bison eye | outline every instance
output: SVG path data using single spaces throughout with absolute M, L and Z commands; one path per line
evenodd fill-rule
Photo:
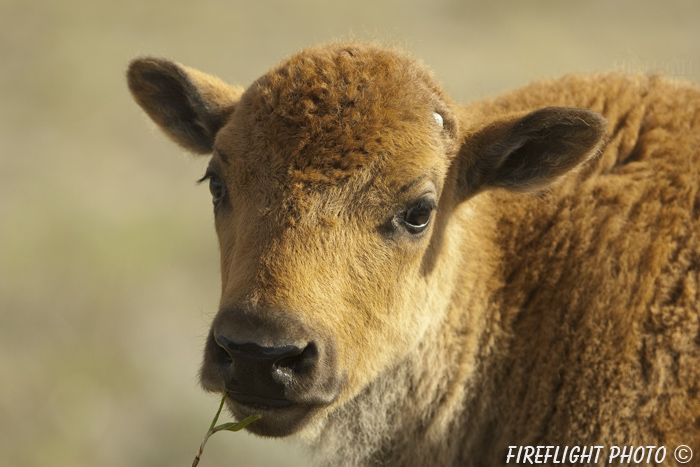
M 222 199 L 225 191 L 223 183 L 217 178 L 213 176 L 209 176 L 209 187 L 212 197 L 213 204 L 216 206 Z
M 196 182 L 199 184 L 209 180 L 209 188 L 214 206 L 217 206 L 224 197 L 226 193 L 226 187 L 225 185 L 216 174 L 216 172 L 209 167 L 203 177 Z
M 435 204 L 430 200 L 421 200 L 407 210 L 403 213 L 402 222 L 408 231 L 413 234 L 421 233 L 428 225 L 431 219 L 433 211 L 435 210 Z

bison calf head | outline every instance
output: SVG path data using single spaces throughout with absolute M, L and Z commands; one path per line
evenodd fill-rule
M 245 90 L 228 85 L 215 78 L 167 60 L 152 58 L 134 59 L 128 71 L 129 86 L 137 102 L 170 137 L 190 151 L 213 155 L 203 180 L 210 184 L 221 255 L 222 297 L 206 345 L 200 381 L 207 390 L 228 393 L 228 406 L 238 418 L 260 412 L 265 416 L 249 429 L 262 435 L 282 436 L 295 432 L 313 418 L 351 398 L 417 346 L 428 327 L 443 320 L 450 303 L 449 287 L 456 272 L 449 253 L 451 215 L 458 205 L 489 186 L 523 191 L 542 188 L 592 155 L 602 136 L 604 120 L 596 114 L 579 109 L 547 108 L 525 115 L 506 115 L 488 121 L 455 106 L 423 65 L 399 52 L 360 44 L 338 44 L 305 50 L 267 73 Z

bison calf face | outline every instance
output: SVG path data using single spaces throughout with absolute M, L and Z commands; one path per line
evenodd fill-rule
M 262 412 L 263 418 L 248 428 L 258 434 L 277 436 L 293 433 L 314 417 L 351 398 L 416 345 L 436 305 L 428 302 L 440 286 L 433 273 L 439 243 L 437 210 L 450 160 L 456 154 L 457 125 L 451 106 L 430 73 L 417 62 L 400 53 L 354 44 L 311 49 L 295 56 L 259 79 L 246 91 L 226 85 L 218 79 L 167 60 L 146 58 L 133 61 L 128 73 L 129 86 L 137 101 L 174 141 L 197 153 L 214 153 L 204 178 L 211 190 L 221 253 L 222 299 L 206 344 L 201 380 L 207 390 L 228 393 L 228 407 L 238 417 Z
M 488 186 L 521 191 L 542 188 L 589 157 L 602 139 L 605 121 L 594 113 L 573 109 L 545 109 L 496 121 L 477 122 L 479 115 L 462 115 L 459 126 L 454 107 L 424 66 L 401 53 L 366 45 L 340 44 L 305 50 L 263 76 L 244 92 L 202 73 L 163 59 L 145 58 L 133 61 L 128 72 L 129 86 L 136 100 L 172 139 L 193 152 L 214 154 L 203 180 L 210 184 L 221 253 L 222 298 L 207 341 L 200 380 L 207 390 L 227 393 L 228 406 L 238 418 L 260 412 L 264 417 L 248 429 L 270 437 L 288 435 L 352 397 L 414 349 L 430 324 L 445 318 L 455 278 L 465 266 L 452 261 L 445 245 L 455 246 L 463 228 L 448 229 L 454 206 Z
M 406 120 L 383 121 L 378 109 L 389 110 L 398 103 L 390 101 L 376 110 L 344 110 L 358 120 L 352 125 L 338 126 L 338 118 L 323 120 L 328 108 L 320 116 L 300 114 L 298 99 L 268 82 L 280 77 L 273 74 L 245 92 L 229 122 L 216 135 L 214 154 L 206 174 L 212 193 L 217 231 L 221 247 L 222 301 L 208 338 L 202 372 L 202 384 L 209 390 L 228 393 L 229 406 L 237 418 L 260 412 L 264 417 L 248 429 L 263 435 L 280 436 L 294 432 L 315 416 L 348 399 L 414 346 L 427 324 L 429 268 L 425 256 L 433 236 L 439 197 L 448 160 L 446 153 L 452 136 L 441 121 L 434 116 L 438 100 L 412 105 Z M 407 135 L 404 125 L 413 126 L 416 136 Z M 414 161 L 406 166 L 395 153 Z

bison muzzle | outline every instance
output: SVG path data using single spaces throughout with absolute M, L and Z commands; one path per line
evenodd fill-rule
M 332 341 L 323 338 L 300 323 L 288 318 L 285 313 L 226 307 L 219 312 L 213 323 L 207 340 L 201 378 L 203 386 L 208 390 L 227 393 L 230 410 L 240 419 L 255 413 L 266 415 L 249 430 L 265 436 L 284 436 L 294 432 L 317 410 L 332 403 L 338 396 L 343 378 L 337 369 Z

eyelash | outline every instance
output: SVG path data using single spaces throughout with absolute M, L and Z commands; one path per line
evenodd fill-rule
M 202 178 L 198 179 L 196 182 L 197 186 L 208 180 L 212 178 L 217 178 L 215 173 L 213 171 L 207 170 Z
M 213 203 L 215 207 L 219 205 L 226 193 L 226 188 L 219 178 L 213 171 L 207 170 L 206 174 L 196 183 L 200 184 L 209 179 L 209 189 L 213 197 Z

